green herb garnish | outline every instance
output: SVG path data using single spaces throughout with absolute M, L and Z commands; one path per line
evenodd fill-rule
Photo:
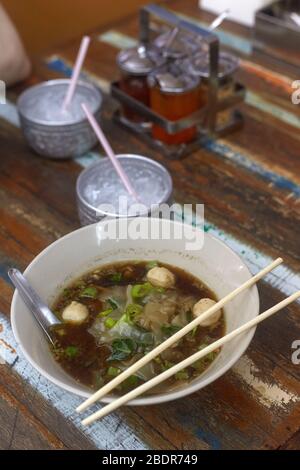
M 121 371 L 122 370 L 116 367 L 110 366 L 107 371 L 107 375 L 111 377 L 115 377 L 120 374 Z
M 122 279 L 122 273 L 114 273 L 110 275 L 110 279 L 112 282 L 119 283 Z
M 109 315 L 113 312 L 113 309 L 111 308 L 106 310 L 105 310 L 101 312 L 98 314 L 97 315 L 98 318 L 103 317 L 105 317 Z
M 65 288 L 63 291 L 62 295 L 64 296 L 62 297 L 68 297 L 72 294 L 72 290 L 68 288 Z
M 171 336 L 180 330 L 182 328 L 178 325 L 163 325 L 161 328 L 162 333 L 167 336 Z
M 119 308 L 119 304 L 112 298 L 111 297 L 107 299 L 106 298 L 106 302 L 110 305 L 113 310 L 115 310 Z
M 134 375 L 130 376 L 123 382 L 124 387 L 133 387 L 137 385 L 138 381 L 138 377 Z
M 155 268 L 153 267 L 158 267 L 158 262 L 156 261 L 151 261 L 146 264 L 146 269 L 149 270 Z
M 110 329 L 114 327 L 116 324 L 117 322 L 118 321 L 112 318 L 108 317 L 105 321 L 104 323 L 106 328 Z
M 126 307 L 125 314 L 125 321 L 130 324 L 133 324 L 138 316 L 142 313 L 143 309 L 143 307 L 137 304 L 130 304 Z
M 80 297 L 83 297 L 95 299 L 97 297 L 98 293 L 98 289 L 95 287 L 87 287 L 80 293 Z
M 175 364 L 169 361 L 165 360 L 161 363 L 161 367 L 163 371 L 164 369 L 164 371 L 168 369 L 169 369 L 175 365 Z
M 189 375 L 187 371 L 183 370 L 178 372 L 175 374 L 175 379 L 178 380 L 187 380 L 189 379 Z
M 65 353 L 67 357 L 72 358 L 76 357 L 78 353 L 78 347 L 74 346 L 69 346 L 65 348 Z
M 131 295 L 133 299 L 134 300 L 138 300 L 142 299 L 146 296 L 150 294 L 150 293 L 153 289 L 153 286 L 148 282 L 143 284 L 134 285 L 131 290 Z
M 197 332 L 198 327 L 196 326 L 191 332 L 191 337 L 194 338 Z
M 126 359 L 131 356 L 135 352 L 137 348 L 137 344 L 134 340 L 127 338 L 121 339 L 123 338 L 119 338 L 119 339 L 114 340 L 112 344 L 112 353 L 110 357 L 109 358 L 110 361 L 121 361 Z

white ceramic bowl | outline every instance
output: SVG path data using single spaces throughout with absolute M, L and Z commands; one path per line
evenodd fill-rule
M 204 247 L 197 251 L 186 251 L 185 239 L 148 240 L 108 239 L 104 233 L 116 223 L 126 224 L 127 219 L 107 221 L 85 227 L 71 233 L 55 242 L 38 255 L 26 269 L 25 275 L 45 302 L 51 303 L 64 284 L 96 266 L 116 261 L 139 259 L 151 260 L 155 259 L 181 267 L 203 280 L 216 294 L 219 299 L 247 280 L 251 275 L 244 263 L 230 248 L 209 234 L 204 234 Z M 13 331 L 23 353 L 32 366 L 52 382 L 66 390 L 83 397 L 87 397 L 91 394 L 87 388 L 79 384 L 60 368 L 49 352 L 47 341 L 31 313 L 27 309 L 17 292 L 14 292 L 11 310 L 11 318 Z M 254 334 L 254 328 L 223 346 L 220 354 L 208 369 L 191 383 L 177 390 L 162 394 L 135 399 L 129 404 L 134 405 L 147 405 L 160 403 L 183 397 L 206 386 L 228 371 L 246 350 Z M 254 286 L 238 296 L 225 307 L 227 333 L 258 315 L 259 311 L 259 300 L 257 288 Z M 179 227 L 181 223 L 158 219 L 151 222 L 165 229 Z M 186 234 L 192 236 L 196 230 L 190 226 L 185 226 Z M 108 396 L 101 401 L 109 403 L 114 397 Z M 149 219 L 140 219 L 141 223 L 148 223 Z

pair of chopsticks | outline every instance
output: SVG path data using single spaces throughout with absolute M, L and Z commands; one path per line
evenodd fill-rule
M 128 393 L 120 397 L 82 421 L 82 425 L 88 425 L 110 413 L 130 401 L 156 386 L 181 370 L 191 365 L 208 354 L 216 350 L 237 336 L 249 330 L 288 305 L 300 297 L 300 290 L 243 325 L 196 353 Z M 280 257 L 268 266 L 220 300 L 216 304 L 155 348 L 142 358 L 100 389 L 78 407 L 76 411 L 81 412 L 85 410 L 91 405 L 106 395 L 119 385 L 130 376 L 137 372 L 140 368 L 144 366 L 185 335 L 190 332 L 204 320 L 212 315 L 240 293 L 253 285 L 264 276 L 284 261 Z

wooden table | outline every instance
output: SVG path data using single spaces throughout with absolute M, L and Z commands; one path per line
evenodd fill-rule
M 52 385 L 29 366 L 14 341 L 9 322 L 10 303 L 13 291 L 6 274 L 9 265 L 23 270 L 42 249 L 62 235 L 78 228 L 74 191 L 75 182 L 82 166 L 99 157 L 94 153 L 75 161 L 57 162 L 40 158 L 27 148 L 17 124 L 14 103 L 20 88 L 9 92 L 9 105 L 0 106 L 0 309 L 3 313 L 0 318 L 0 350 L 7 362 L 0 366 L 0 448 L 5 449 L 144 449 L 300 449 L 299 365 L 291 363 L 292 343 L 300 339 L 299 318 L 299 304 L 295 304 L 260 326 L 247 352 L 230 372 L 203 390 L 179 401 L 147 408 L 125 408 L 83 432 L 73 411 L 80 400 Z M 300 287 L 299 267 L 300 263 L 300 129 L 299 106 L 291 104 L 292 81 L 298 77 L 286 77 L 282 69 L 255 58 L 251 52 L 250 31 L 228 22 L 218 32 L 225 47 L 239 54 L 243 61 L 239 76 L 248 89 L 246 101 L 241 107 L 245 118 L 244 129 L 226 138 L 211 142 L 182 161 L 170 161 L 114 124 L 110 119 L 112 106 L 110 97 L 105 96 L 104 127 L 118 152 L 129 151 L 150 156 L 168 167 L 174 179 L 176 201 L 184 203 L 204 203 L 206 212 L 206 230 L 223 240 L 245 259 L 252 271 L 256 272 L 272 258 L 282 255 L 286 264 L 259 285 L 262 311 Z M 118 48 L 134 44 L 138 29 L 137 17 L 128 19 L 96 33 L 84 71 L 107 93 L 109 81 L 117 76 L 115 58 Z M 69 74 L 80 40 L 58 49 L 37 62 L 35 73 L 25 87 L 42 79 Z M 196 1 L 173 0 L 167 4 L 170 8 L 207 24 L 212 16 L 199 12 Z

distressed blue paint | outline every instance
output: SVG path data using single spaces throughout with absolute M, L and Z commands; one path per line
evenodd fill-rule
M 76 163 L 85 168 L 98 161 L 104 156 L 97 152 L 90 152 L 85 155 L 79 157 L 75 159 Z
M 46 62 L 48 68 L 53 71 L 63 74 L 68 78 L 70 78 L 72 74 L 72 67 L 67 64 L 64 60 L 59 57 L 50 57 Z
M 20 122 L 16 106 L 12 103 L 8 101 L 4 105 L 0 105 L 0 118 L 4 119 L 11 124 L 17 127 L 21 126 L 20 125 Z
M 241 153 L 234 150 L 229 146 L 219 142 L 208 138 L 204 144 L 204 148 L 213 152 L 232 161 L 236 164 L 240 166 L 257 175 L 269 183 L 271 183 L 277 188 L 281 190 L 287 191 L 292 194 L 296 197 L 300 197 L 300 186 L 294 182 L 289 179 L 274 172 L 262 166 L 258 163 L 252 160 L 246 155 Z
M 98 38 L 101 42 L 106 43 L 117 48 L 127 48 L 134 47 L 136 46 L 138 42 L 136 39 L 124 34 L 119 32 L 115 30 L 109 30 L 98 36 Z
M 195 435 L 203 441 L 209 445 L 210 449 L 215 450 L 220 450 L 221 448 L 221 443 L 218 437 L 212 433 L 206 430 L 204 431 L 203 429 L 199 428 L 195 431 Z
M 251 91 L 247 90 L 246 95 L 245 102 L 251 106 L 264 112 L 269 114 L 282 121 L 300 130 L 300 118 L 299 114 L 293 113 L 279 106 L 267 101 L 260 96 Z
M 12 268 L 17 266 L 12 262 L 11 261 L 2 259 L 1 261 L 0 259 L 0 278 L 1 278 L 7 283 L 11 284 L 11 282 L 8 276 L 8 269 Z

